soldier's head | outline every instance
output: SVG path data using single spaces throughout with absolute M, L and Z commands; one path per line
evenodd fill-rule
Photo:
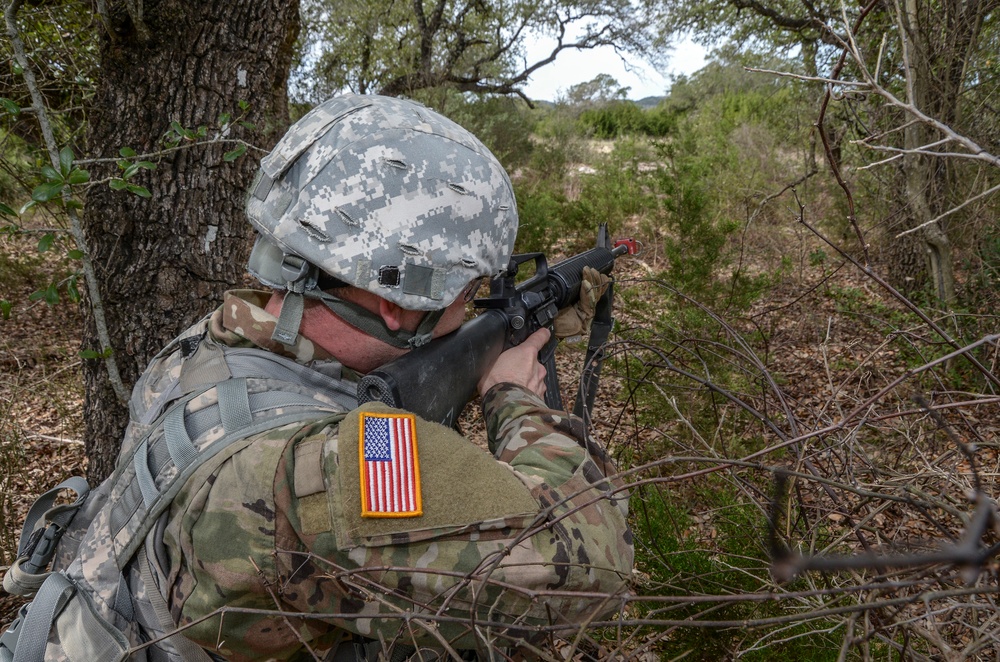
M 284 294 L 274 339 L 287 344 L 295 343 L 305 300 L 319 300 L 352 327 L 402 350 L 425 343 L 442 315 L 480 278 L 494 275 L 507 266 L 517 232 L 518 218 L 511 182 L 499 162 L 477 138 L 454 122 L 413 101 L 370 95 L 346 95 L 325 101 L 295 123 L 263 162 L 247 198 L 247 215 L 259 234 L 248 265 L 250 272 L 264 284 Z M 393 329 L 371 305 L 358 305 L 366 292 L 404 311 L 418 322 Z

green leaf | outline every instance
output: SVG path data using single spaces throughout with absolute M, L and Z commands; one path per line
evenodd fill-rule
M 205 138 L 207 135 L 207 126 L 202 125 L 197 128 L 196 134 L 197 138 Z
M 243 155 L 248 150 L 244 144 L 239 144 L 236 148 L 230 151 L 225 153 L 223 157 L 224 161 L 231 162 Z
M 238 104 L 241 110 L 246 111 L 248 110 L 250 106 L 249 102 L 248 102 L 244 100 L 240 100 L 239 99 Z
M 55 239 L 55 235 L 51 233 L 47 233 L 39 240 L 37 248 L 38 252 L 42 253 L 46 252 L 51 249 Z
M 51 284 L 45 291 L 44 295 L 45 301 L 49 306 L 54 305 L 58 303 L 60 298 L 58 291 L 55 284 Z
M 67 183 L 74 185 L 82 184 L 88 182 L 90 179 L 89 171 L 82 169 L 74 169 L 69 174 L 67 178 Z
M 125 159 L 121 159 L 116 162 L 118 166 L 122 171 L 131 165 L 131 162 Z
M 60 183 L 63 181 L 63 176 L 50 165 L 45 165 L 41 167 L 41 173 L 46 180 L 46 181 Z
M 20 115 L 21 109 L 16 103 L 11 100 L 7 98 L 0 98 L 0 106 L 2 106 L 5 111 L 11 115 L 15 116 Z
M 136 156 L 135 150 L 130 147 L 122 147 L 119 151 L 120 156 L 128 158 Z
M 102 358 L 101 354 L 93 350 L 82 350 L 79 352 L 79 356 L 84 359 L 97 359 Z
M 34 200 L 30 200 L 21 207 L 18 212 L 18 216 L 22 215 L 38 203 Z
M 156 168 L 155 164 L 149 161 L 139 161 L 129 165 L 124 171 L 122 175 L 122 179 L 129 179 L 135 175 L 140 169 L 154 170 Z
M 64 202 L 64 207 L 67 209 L 81 209 L 84 207 L 83 203 L 78 200 L 74 199 L 69 200 Z
M 68 145 L 59 152 L 60 170 L 63 176 L 64 177 L 68 175 L 72 169 L 74 159 L 74 155 L 72 150 Z
M 113 190 L 122 190 L 126 188 L 127 184 L 124 180 L 120 179 L 112 179 L 109 183 L 109 187 Z
M 78 279 L 76 275 L 74 275 L 69 278 L 67 285 L 67 295 L 71 302 L 75 303 L 79 303 L 81 299 L 77 283 Z
M 18 63 L 16 61 L 12 66 L 13 73 L 16 75 L 22 75 L 24 70 L 23 71 L 23 67 Z
M 230 113 L 221 113 L 218 118 L 218 124 L 220 127 L 224 127 L 230 123 L 232 117 Z
M 0 316 L 5 320 L 9 320 L 12 307 L 12 303 L 7 300 L 0 300 Z
M 252 123 L 244 121 L 239 121 L 238 124 L 244 128 L 250 131 L 255 131 L 256 129 L 256 125 Z
M 148 189 L 142 186 L 138 185 L 131 184 L 127 184 L 126 189 L 130 192 L 140 197 L 145 198 L 150 198 L 151 194 Z
M 62 192 L 63 186 L 62 182 L 47 182 L 35 187 L 32 192 L 32 200 L 36 202 L 47 202 L 58 196 Z
M 41 290 L 36 290 L 29 295 L 29 301 L 37 301 L 43 299 L 45 296 L 45 291 Z
M 77 249 L 72 249 L 67 252 L 67 257 L 71 259 L 78 260 L 84 258 L 84 253 Z
M 0 215 L 4 215 L 9 216 L 16 217 L 17 213 L 10 207 L 3 203 L 0 203 Z

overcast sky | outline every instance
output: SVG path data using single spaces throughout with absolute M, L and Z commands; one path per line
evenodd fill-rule
M 591 80 L 601 73 L 611 74 L 622 86 L 631 86 L 629 98 L 635 100 L 650 96 L 663 96 L 670 87 L 669 74 L 689 74 L 701 68 L 705 63 L 706 49 L 692 42 L 686 41 L 677 45 L 672 54 L 666 71 L 662 74 L 639 61 L 629 62 L 635 73 L 626 71 L 625 65 L 610 47 L 585 51 L 564 51 L 557 57 L 556 61 L 540 69 L 531 79 L 525 90 L 530 99 L 553 100 L 573 85 Z M 552 47 L 550 43 L 541 42 L 528 45 L 528 62 L 533 62 L 546 56 Z

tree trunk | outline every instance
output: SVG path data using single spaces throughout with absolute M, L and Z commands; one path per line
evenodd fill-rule
M 905 0 L 901 5 L 899 33 L 907 57 L 908 101 L 921 111 L 943 123 L 956 128 L 961 117 L 961 104 L 969 63 L 979 46 L 984 17 L 996 8 L 995 0 L 924 2 L 920 0 Z M 948 221 L 929 222 L 960 202 L 953 183 L 956 165 L 948 158 L 933 159 L 927 155 L 909 152 L 902 161 L 910 227 L 919 227 L 934 292 L 943 308 L 949 308 L 955 303 L 956 293 L 954 269 L 953 240 L 948 225 L 956 223 L 960 217 L 954 216 Z M 941 138 L 922 124 L 911 122 L 903 130 L 904 149 L 909 150 L 944 151 L 941 147 L 927 147 Z
M 240 100 L 249 103 L 246 120 L 256 125 L 256 131 L 234 126 L 227 137 L 243 139 L 266 150 L 272 146 L 288 123 L 286 87 L 294 41 L 298 32 L 298 0 L 259 0 L 251 3 L 222 0 L 114 0 L 107 3 L 98 86 L 90 111 L 89 157 L 116 157 L 123 146 L 142 154 L 162 149 L 161 139 L 174 120 L 186 128 L 206 127 L 208 140 L 219 133 L 219 114 L 240 115 Z M 243 212 L 243 198 L 262 154 L 253 150 L 229 163 L 222 156 L 236 144 L 197 145 L 150 159 L 158 164 L 154 171 L 143 170 L 128 181 L 149 189 L 149 199 L 100 185 L 90 191 L 82 223 L 98 275 L 115 355 L 126 387 L 130 389 L 149 360 L 175 335 L 217 306 L 222 292 L 242 281 L 252 233 Z M 101 360 L 87 360 L 84 365 L 86 437 L 90 481 L 101 481 L 111 471 L 128 418 L 127 405 L 116 398 Z M 92 165 L 92 180 L 122 176 L 118 164 Z M 100 351 L 90 309 L 83 347 Z
M 953 123 L 958 115 L 959 97 L 962 88 L 961 73 L 967 52 L 960 44 L 975 37 L 962 31 L 956 23 L 957 12 L 950 5 L 936 11 L 916 0 L 906 0 L 903 4 L 901 37 L 908 56 L 909 102 L 924 112 L 947 124 Z M 955 276 L 951 242 L 941 221 L 930 222 L 948 208 L 950 202 L 943 183 L 948 162 L 940 168 L 933 158 L 910 151 L 903 159 L 907 204 L 909 208 L 911 227 L 919 227 L 926 254 L 933 291 L 943 308 L 950 308 L 955 301 Z M 932 141 L 930 132 L 925 125 L 913 121 L 903 129 L 903 148 L 907 150 L 925 149 Z M 942 30 L 952 38 L 946 41 L 934 33 L 937 21 L 947 26 Z

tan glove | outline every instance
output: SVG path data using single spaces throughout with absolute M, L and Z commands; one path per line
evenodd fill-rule
M 608 289 L 611 279 L 606 275 L 591 267 L 587 266 L 582 269 L 579 301 L 575 306 L 569 307 L 560 311 L 553 324 L 556 337 L 561 338 L 569 338 L 583 335 L 588 333 L 595 314 L 596 304 Z

